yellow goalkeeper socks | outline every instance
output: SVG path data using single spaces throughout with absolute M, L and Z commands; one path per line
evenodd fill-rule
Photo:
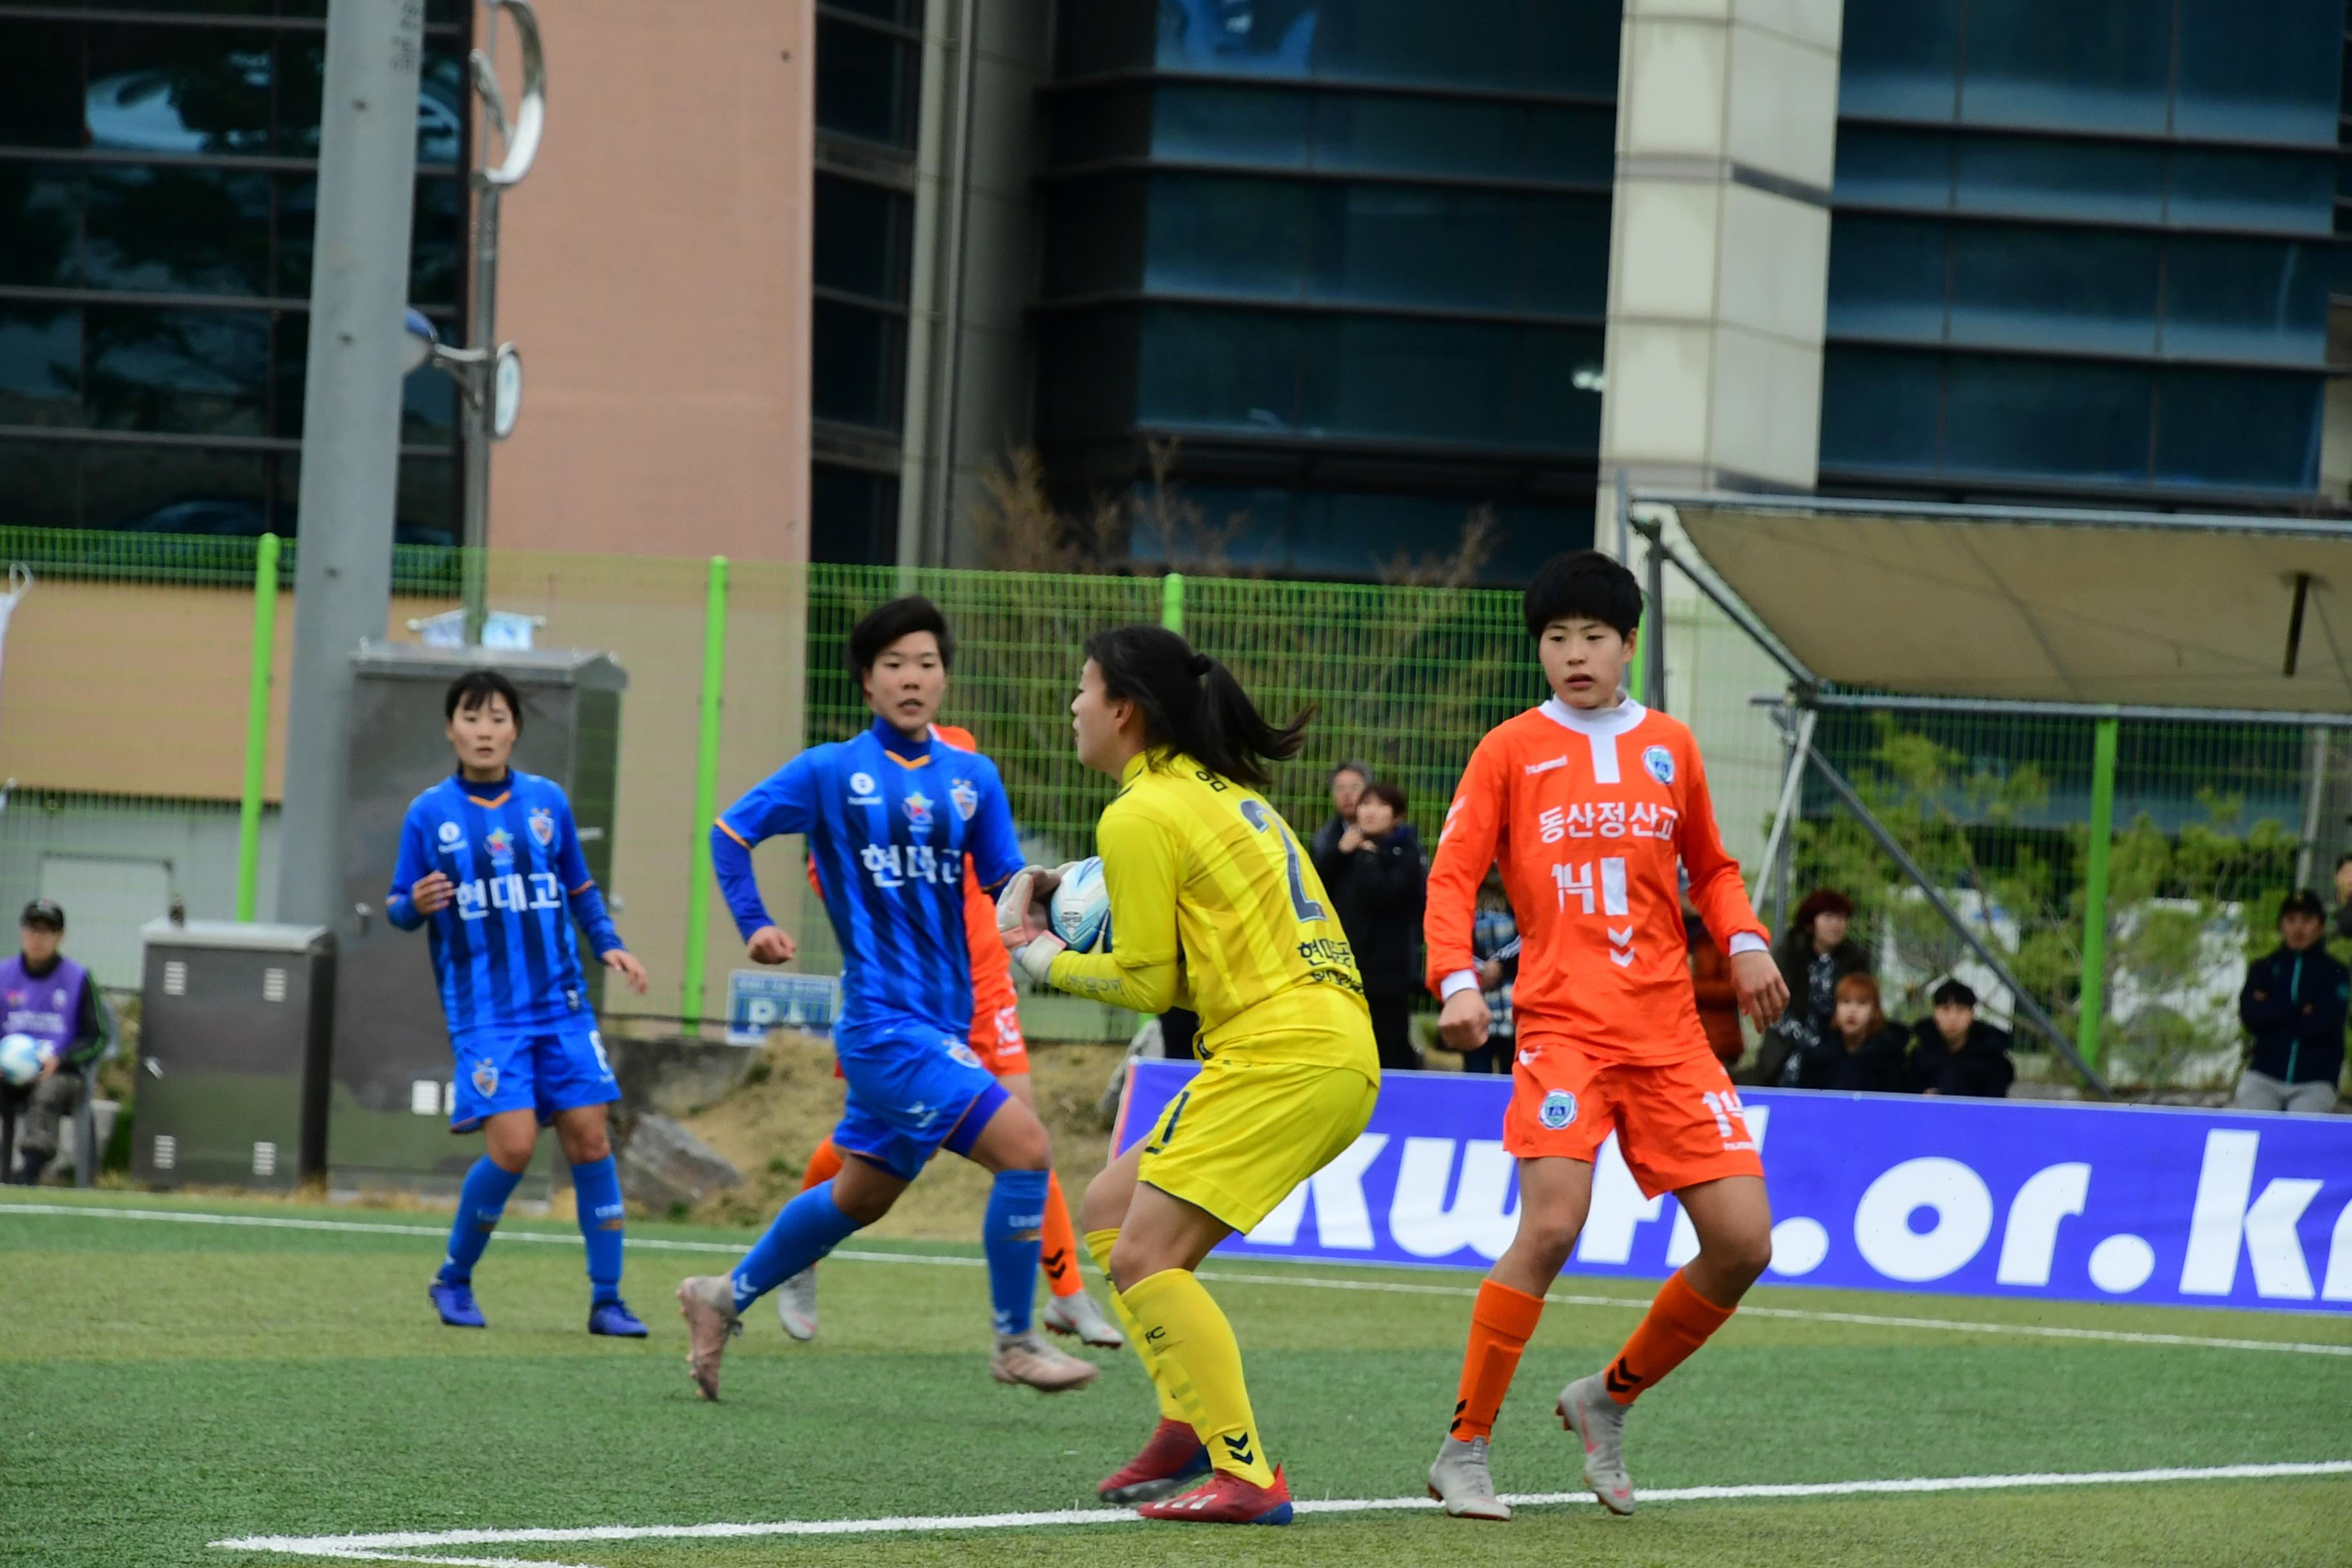
M 1143 1331 L 1120 1292 L 1111 1284 L 1110 1258 L 1118 1232 L 1115 1228 L 1088 1232 L 1084 1239 L 1087 1249 L 1103 1273 L 1107 1293 L 1116 1319 L 1138 1355 L 1155 1390 L 1161 1418 L 1189 1424 L 1192 1418 L 1171 1394 L 1145 1342 Z
M 1213 1299 L 1189 1270 L 1171 1268 L 1138 1282 L 1127 1294 L 1127 1308 L 1143 1331 L 1141 1342 L 1159 1361 L 1161 1377 L 1200 1434 L 1215 1468 L 1263 1488 L 1273 1484 L 1274 1473 L 1259 1437 L 1246 1390 L 1239 1348 L 1228 1321 Z

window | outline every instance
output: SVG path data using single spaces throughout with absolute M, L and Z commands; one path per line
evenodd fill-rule
M 913 206 L 912 197 L 894 189 L 819 172 L 815 181 L 813 234 L 814 286 L 894 304 L 904 304 L 908 299 Z
M 1958 117 L 1982 123 L 2160 133 L 2168 130 L 2173 0 L 2080 0 L 2054 6 L 2034 0 L 1967 0 Z
M 1950 139 L 1956 145 L 1955 205 L 1959 211 L 2040 217 L 2156 224 L 2163 214 L 2167 153 L 2155 146 L 1962 134 Z
M 904 315 L 819 297 L 814 302 L 812 323 L 813 413 L 816 418 L 895 433 L 902 427 L 907 328 Z
M 1845 466 L 1864 468 L 1930 471 L 1937 468 L 1941 397 L 1941 358 L 1928 353 L 1892 352 L 1832 343 L 1825 350 L 1821 420 L 1821 458 L 1823 467 Z
M 2276 361 L 2315 365 L 2324 359 L 2332 257 L 2326 245 L 2182 237 L 2168 242 L 2164 283 L 2163 347 L 2168 355 Z
M 2179 0 L 2179 74 L 2174 129 L 2183 135 L 2333 144 L 2337 140 L 2338 78 L 2347 14 L 2336 0 Z
M 2323 383 L 2318 377 L 2183 369 L 2165 370 L 2160 378 L 2155 470 L 2159 482 L 2310 491 L 2317 483 Z
M 2145 367 L 1955 354 L 1945 362 L 1946 390 L 1944 468 L 1952 471 L 2032 476 L 2079 481 L 2144 481 L 2147 469 L 2153 376 Z
M 1181 493 L 1210 529 L 1226 536 L 1222 552 L 1233 565 L 1301 576 L 1362 580 L 1378 578 L 1391 563 L 1448 555 L 1459 550 L 1473 513 L 1483 512 L 1492 524 L 1488 553 L 1477 580 L 1489 584 L 1522 584 L 1555 552 L 1591 546 L 1593 526 L 1592 505 L 1544 505 L 1448 496 L 1237 486 L 1212 483 L 1185 483 Z M 1191 541 L 1159 537 L 1149 505 L 1139 505 L 1130 547 L 1137 563 L 1183 564 Z
M 1893 130 L 1864 125 L 1844 125 L 1838 131 L 1832 197 L 1839 203 L 1943 209 L 1950 204 L 1953 186 L 1953 150 L 1950 138 L 1941 133 Z
M 819 130 L 898 148 L 911 153 L 915 147 L 921 65 L 919 39 L 823 11 L 817 18 L 815 121 Z
M 1952 228 L 1950 339 L 1956 342 L 2055 347 L 2146 354 L 2155 351 L 2159 239 L 2156 236 L 2008 226 L 1953 225 Z
M 1957 81 L 1962 0 L 1845 0 L 1841 47 L 1840 112 L 1847 114 L 1943 121 L 1957 117 Z
M 1828 328 L 1832 332 L 1935 342 L 1944 336 L 1948 261 L 1943 224 L 1854 216 L 1837 218 L 1832 226 L 1828 284 Z
M 817 562 L 858 564 L 886 564 L 896 562 L 899 481 L 894 477 L 834 464 L 817 463 L 811 468 L 810 558 Z
M 2243 227 L 2326 234 L 2332 226 L 2336 162 L 2332 154 L 2301 155 L 2273 151 L 2243 153 L 2183 148 L 2172 152 L 2167 216 L 2171 224 L 2187 226 Z

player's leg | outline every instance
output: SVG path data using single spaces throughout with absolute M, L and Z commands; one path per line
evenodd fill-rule
M 783 1281 L 775 1293 L 779 1321 L 790 1338 L 804 1343 L 814 1339 L 818 1328 L 816 1275 L 814 1265 Z M 812 1153 L 803 1173 L 801 1189 L 803 1193 L 835 1177 L 844 1167 L 844 1157 L 830 1135 Z
M 1043 1326 L 1057 1333 L 1076 1336 L 1087 1344 L 1108 1350 L 1124 1349 L 1127 1340 L 1086 1292 L 1078 1263 L 1076 1230 L 1057 1174 L 1049 1168 L 1041 1231 L 1040 1264 L 1052 1299 L 1039 1319 Z M 1017 1050 L 1018 1070 L 1004 1070 L 1009 1055 L 1001 1045 L 995 1057 L 982 1056 L 1005 1091 L 1034 1113 L 1037 1110 L 1034 1087 L 1026 1064 L 1025 1046 Z
M 607 1130 L 607 1106 L 619 1098 L 619 1088 L 596 1028 L 583 1020 L 531 1040 L 533 1071 L 539 1119 L 554 1127 L 571 1173 L 592 1295 L 587 1329 L 593 1334 L 642 1339 L 648 1331 L 623 1302 L 619 1290 L 625 1247 L 625 1209 Z
M 1182 1405 L 1176 1400 L 1112 1276 L 1112 1253 L 1135 1192 L 1144 1145 L 1139 1142 L 1108 1163 L 1082 1194 L 1079 1219 L 1085 1227 L 1085 1246 L 1103 1274 L 1112 1310 L 1153 1386 L 1159 1407 L 1158 1426 L 1137 1456 L 1097 1485 L 1097 1495 L 1105 1501 L 1125 1505 L 1140 1504 L 1175 1494 L 1198 1482 L 1210 1472 L 1208 1455 Z
M 1491 1268 L 1475 1299 L 1453 1420 L 1429 1476 L 1429 1491 L 1455 1517 L 1501 1521 L 1510 1517 L 1492 1480 L 1488 1454 L 1494 1423 L 1541 1314 L 1545 1294 L 1568 1261 L 1590 1206 L 1592 1167 L 1589 1161 L 1550 1155 L 1519 1160 L 1520 1210 L 1513 1243 Z
M 1038 1334 L 1034 1322 L 1034 1298 L 1051 1165 L 1051 1140 L 1031 1108 L 992 1080 L 970 1106 L 944 1146 L 991 1171 L 995 1177 L 983 1223 L 983 1250 L 988 1263 L 996 1342 L 991 1372 L 1002 1382 L 1023 1384 L 1049 1393 L 1082 1386 L 1096 1380 L 1099 1368 L 1053 1348 Z
M 536 1112 L 527 1108 L 499 1110 L 479 1119 L 486 1149 L 470 1168 L 461 1185 L 444 1262 L 427 1293 L 446 1326 L 461 1327 L 487 1326 L 471 1290 L 471 1276 L 531 1157 L 539 1135 Z

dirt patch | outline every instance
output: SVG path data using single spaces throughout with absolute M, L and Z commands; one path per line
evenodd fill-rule
M 829 1046 L 804 1037 L 782 1037 L 765 1045 L 744 1086 L 684 1119 L 688 1127 L 746 1174 L 745 1186 L 713 1197 L 684 1217 L 715 1223 L 763 1226 L 799 1189 L 808 1156 L 832 1130 L 841 1112 L 845 1092 Z M 1059 1179 L 1074 1212 L 1086 1185 L 1108 1159 L 1108 1133 L 1094 1110 L 1118 1058 L 1114 1047 L 1083 1045 L 1032 1047 L 1032 1081 L 1042 1117 L 1052 1137 Z M 977 1237 L 989 1189 L 988 1175 L 965 1160 L 938 1159 L 886 1218 L 866 1233 L 878 1238 L 969 1241 Z

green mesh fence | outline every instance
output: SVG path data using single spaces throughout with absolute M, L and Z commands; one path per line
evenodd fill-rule
M 2242 1037 L 2234 1006 L 2248 959 L 2274 946 L 2277 908 L 2300 879 L 2325 881 L 2331 861 L 2325 837 L 2323 742 L 2287 726 L 2126 721 L 2118 724 L 2100 1065 L 2118 1086 L 2219 1086 L 2235 1075 Z M 1979 935 L 2003 956 L 2019 981 L 2070 1034 L 2079 1031 L 2095 723 L 2087 719 L 1988 714 L 1866 713 L 1831 709 L 1821 713 L 1815 742 Z M 1817 887 L 1844 891 L 1857 905 L 1855 933 L 1872 951 L 1888 1015 L 1911 1019 L 1927 1011 L 1927 992 L 1947 974 L 1959 974 L 2001 1016 L 2011 999 L 1816 778 L 1810 781 L 1796 840 L 1791 903 Z
M 204 586 L 251 586 L 254 577 L 258 541 L 247 538 L 0 527 L 0 559 L 27 566 L 37 576 L 76 581 Z M 395 545 L 394 549 L 394 593 L 434 597 L 451 596 L 459 591 L 462 551 L 449 546 Z M 284 540 L 280 562 L 281 584 L 289 588 L 295 581 L 298 541 Z

